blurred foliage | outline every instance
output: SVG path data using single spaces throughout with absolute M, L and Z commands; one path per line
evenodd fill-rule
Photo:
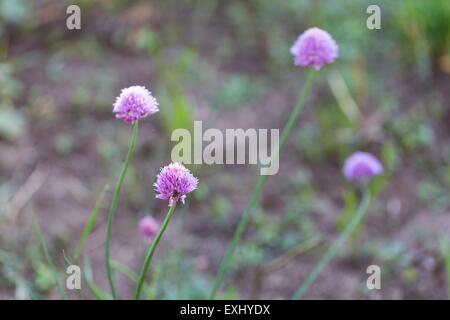
M 29 19 L 31 15 L 32 7 L 29 1 L 23 0 L 0 0 L 0 16 L 3 21 L 7 23 L 17 24 L 25 22 Z
M 207 299 L 211 284 L 202 274 L 196 271 L 194 261 L 190 258 L 181 258 L 181 262 L 177 250 L 173 250 L 171 254 L 159 263 L 155 265 L 152 273 L 153 277 L 153 285 L 148 293 L 148 299 Z
M 25 119 L 20 112 L 3 106 L 3 107 L 0 106 L 0 122 L 0 137 L 10 141 L 13 141 L 20 137 L 24 132 L 25 128 Z
M 396 24 L 403 41 L 402 46 L 404 53 L 404 58 L 408 61 L 415 63 L 420 76 L 425 77 L 429 75 L 433 62 L 439 62 L 439 59 L 445 55 L 448 57 L 450 53 L 450 2 L 446 0 L 438 0 L 426 2 L 418 0 L 409 0 L 396 3 L 396 8 L 393 12 L 393 20 Z
M 307 27 L 316 26 L 329 30 L 340 46 L 340 57 L 335 64 L 324 69 L 295 133 L 290 137 L 287 164 L 284 181 L 277 181 L 276 188 L 267 191 L 267 200 L 256 210 L 249 233 L 239 247 L 234 272 L 256 267 L 318 233 L 341 230 L 350 219 L 358 203 L 359 190 L 342 179 L 339 167 L 353 150 L 368 150 L 380 156 L 386 172 L 371 186 L 376 197 L 371 218 L 389 221 L 389 214 L 382 192 L 417 210 L 406 213 L 408 220 L 422 210 L 439 214 L 449 210 L 448 190 L 450 186 L 450 144 L 448 140 L 448 78 L 450 71 L 450 0 L 361 1 L 274 1 L 268 0 L 184 1 L 74 1 L 83 8 L 83 32 L 66 33 L 59 12 L 69 0 L 55 4 L 48 1 L 0 0 L 0 137 L 1 146 L 14 147 L 21 158 L 20 152 L 31 146 L 39 151 L 38 159 L 53 161 L 93 180 L 115 176 L 123 156 L 130 128 L 111 122 L 111 105 L 120 88 L 133 79 L 144 82 L 158 98 L 161 112 L 154 118 L 156 125 L 140 138 L 141 146 L 126 182 L 124 208 L 133 212 L 130 219 L 136 219 L 138 210 L 149 211 L 157 210 L 150 187 L 142 188 L 167 158 L 168 139 L 175 128 L 192 129 L 193 119 L 204 120 L 211 127 L 224 116 L 241 124 L 241 112 L 251 109 L 255 116 L 271 120 L 274 127 L 280 126 L 302 83 L 305 71 L 293 67 L 289 49 L 296 37 Z M 227 238 L 241 207 L 236 200 L 248 194 L 246 176 L 221 167 L 203 168 L 199 172 L 201 184 L 193 195 L 193 220 L 202 215 Z M 16 298 L 40 298 L 56 289 L 50 269 L 39 254 L 35 244 L 16 245 L 3 236 L 0 240 L 0 286 L 13 290 Z M 159 259 L 146 294 L 148 298 L 205 298 L 211 284 L 207 270 L 197 268 L 195 253 L 169 252 Z M 421 275 L 402 240 L 385 240 L 367 244 L 357 240 L 368 224 L 362 224 L 353 237 L 354 247 L 363 247 L 373 260 L 387 265 L 387 279 L 392 279 L 400 267 L 405 283 L 414 284 Z M 23 168 L 11 168 L 1 162 L 0 198 L 5 204 L 23 182 Z M 382 30 L 366 29 L 366 7 L 377 3 L 382 9 Z M 239 288 L 225 287 L 222 298 L 239 298 Z M 91 276 L 90 291 L 106 298 Z M 448 271 L 448 248 L 441 252 Z M 81 158 L 91 166 L 84 174 Z M 86 179 L 86 185 L 92 191 L 96 183 Z M 209 227 L 201 227 L 202 232 L 211 237 Z M 57 244 L 51 246 L 55 255 L 60 252 Z

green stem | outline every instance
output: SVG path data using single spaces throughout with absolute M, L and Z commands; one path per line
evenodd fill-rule
M 115 288 L 110 259 L 110 242 L 113 220 L 116 214 L 118 202 L 120 197 L 121 190 L 131 158 L 135 148 L 137 138 L 138 128 L 138 121 L 136 121 L 133 127 L 127 155 L 120 174 L 113 196 L 108 216 L 106 230 L 105 257 L 105 266 L 109 284 L 111 289 L 111 293 L 114 300 L 117 298 L 116 290 Z
M 155 251 L 170 221 L 174 211 L 176 204 L 173 204 L 169 209 L 165 219 L 162 226 L 160 230 L 150 247 L 145 258 L 140 274 L 135 293 L 135 300 L 139 300 L 141 296 L 141 293 L 145 278 L 151 261 Z
M 175 260 L 176 266 L 175 270 L 178 275 L 177 297 L 181 297 L 182 288 L 183 280 L 183 260 L 185 252 L 185 223 L 189 204 L 186 200 L 185 206 L 184 204 L 180 217 L 179 238 L 180 236 L 179 247 L 177 257 Z
M 261 194 L 268 177 L 267 175 L 260 175 L 257 182 L 254 190 L 238 225 L 222 262 L 215 280 L 213 288 L 209 299 L 215 299 L 217 293 L 221 286 L 225 276 L 228 271 L 231 264 L 234 253 L 242 235 L 249 222 L 252 210 L 259 200 Z M 273 158 L 278 156 L 282 149 L 286 141 L 296 124 L 299 114 L 303 107 L 305 99 L 312 85 L 315 74 L 315 70 L 311 70 L 308 75 L 306 82 L 295 106 L 290 115 L 281 135 L 280 142 L 271 156 L 269 166 Z
M 371 199 L 370 190 L 366 188 L 363 196 L 359 206 L 355 214 L 339 237 L 322 257 L 317 265 L 309 275 L 293 296 L 292 299 L 301 299 L 306 293 L 311 286 L 323 270 L 335 256 L 343 245 L 349 238 L 355 229 L 361 221 L 365 215 L 369 206 Z

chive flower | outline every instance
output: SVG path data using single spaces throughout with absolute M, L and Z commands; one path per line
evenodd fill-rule
M 158 106 L 158 102 L 147 89 L 143 86 L 132 86 L 122 90 L 120 95 L 117 97 L 115 102 L 113 106 L 113 113 L 115 113 L 116 118 L 123 120 L 129 124 L 133 124 L 137 121 L 159 111 Z
M 150 240 L 155 237 L 158 232 L 160 228 L 159 224 L 154 218 L 150 216 L 145 216 L 147 217 L 142 218 L 140 222 L 139 223 L 139 232 L 144 239 L 149 240 Z
M 164 200 L 169 200 L 169 204 L 170 208 L 180 200 L 183 204 L 186 197 L 186 195 L 196 189 L 198 184 L 198 179 L 193 176 L 190 171 L 181 164 L 177 163 L 171 163 L 171 164 L 162 168 L 154 185 L 157 193 L 156 198 Z
M 366 180 L 378 175 L 380 175 L 383 171 L 383 166 L 379 160 L 375 156 L 371 154 L 366 152 L 362 152 L 358 151 L 349 156 L 345 162 L 343 168 L 343 173 L 346 178 L 351 181 L 357 181 Z
M 318 70 L 324 65 L 332 63 L 338 56 L 338 47 L 335 41 L 328 32 L 318 28 L 310 28 L 301 34 L 290 49 L 291 54 L 294 56 L 294 62 L 296 66 L 307 67 L 312 67 Z

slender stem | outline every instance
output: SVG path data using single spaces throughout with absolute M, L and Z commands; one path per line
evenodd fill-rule
M 370 192 L 368 188 L 366 188 L 363 196 L 359 206 L 355 214 L 339 237 L 322 257 L 316 266 L 303 283 L 295 293 L 291 299 L 301 299 L 315 281 L 320 274 L 323 270 L 334 257 L 338 252 L 343 245 L 349 238 L 355 229 L 361 221 L 365 215 L 369 206 L 371 198 Z
M 176 204 L 173 204 L 169 209 L 165 219 L 162 226 L 160 230 L 150 247 L 145 258 L 140 274 L 135 293 L 135 300 L 139 300 L 141 296 L 142 287 L 151 261 L 155 251 L 170 221 L 174 211 Z
M 311 87 L 316 74 L 316 71 L 313 69 L 311 69 L 308 74 L 307 78 L 302 91 L 292 112 L 290 115 L 288 120 L 283 130 L 282 134 L 280 138 L 280 142 L 278 146 L 275 151 L 275 154 L 271 155 L 271 159 L 279 155 L 286 141 L 298 120 L 298 116 L 304 105 L 305 100 L 308 93 Z
M 210 295 L 210 299 L 215 299 L 217 293 L 223 281 L 225 276 L 229 269 L 235 251 L 238 243 L 249 222 L 252 210 L 259 200 L 261 194 L 268 177 L 267 175 L 260 175 L 257 182 L 254 190 L 233 236 L 224 258 L 222 262 L 215 280 L 212 291 Z M 269 162 L 270 164 L 273 158 L 278 156 L 292 130 L 295 126 L 300 112 L 303 107 L 305 99 L 313 82 L 315 74 L 315 70 L 311 70 L 308 75 L 306 82 L 295 106 L 291 113 L 282 133 L 279 143 L 272 154 Z
M 114 300 L 117 298 L 116 290 L 115 288 L 110 259 L 110 242 L 113 220 L 116 214 L 118 202 L 120 197 L 121 190 L 131 158 L 135 148 L 137 138 L 138 128 L 138 121 L 136 121 L 133 127 L 127 155 L 120 174 L 113 196 L 107 220 L 106 232 L 105 255 L 105 266 L 109 284 L 111 289 L 111 293 Z
M 179 236 L 180 238 L 178 251 L 176 261 L 176 267 L 175 269 L 178 276 L 177 295 L 179 298 L 183 287 L 182 285 L 183 275 L 182 270 L 183 272 L 183 260 L 185 253 L 185 224 L 189 203 L 187 200 L 182 209 L 180 217 Z

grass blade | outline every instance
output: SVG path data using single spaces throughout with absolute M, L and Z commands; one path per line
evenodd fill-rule
M 51 272 L 57 287 L 60 293 L 61 298 L 66 299 L 68 298 L 64 288 L 62 279 L 59 273 L 55 270 L 57 270 L 54 263 L 49 251 L 48 248 L 47 244 L 42 234 L 42 232 L 40 226 L 34 213 L 33 212 L 32 218 L 35 230 L 36 236 L 38 237 L 38 241 L 40 242 L 45 258 L 46 259 L 49 266 L 50 266 Z
M 97 221 L 98 215 L 101 209 L 104 198 L 110 186 L 106 184 L 101 193 L 97 199 L 94 207 L 86 223 L 82 234 L 79 242 L 75 250 L 74 256 L 74 260 L 77 261 L 79 257 L 80 253 L 93 230 Z
M 302 284 L 294 294 L 292 298 L 293 300 L 297 300 L 302 298 L 313 284 L 317 278 L 325 268 L 336 255 L 341 248 L 354 232 L 356 227 L 358 226 L 368 210 L 369 205 L 371 201 L 371 195 L 369 189 L 366 189 L 361 200 L 360 204 L 351 220 L 344 230 L 333 244 L 329 248 L 321 258 L 318 263 Z
M 85 282 L 86 282 L 88 288 L 94 297 L 98 300 L 111 300 L 112 298 L 109 294 L 96 285 L 93 279 L 92 267 L 91 266 L 90 261 L 86 259 L 84 265 Z
M 119 272 L 132 281 L 132 282 L 137 283 L 139 278 L 139 275 L 130 268 L 124 264 L 116 260 L 111 260 L 111 264 L 112 268 Z

